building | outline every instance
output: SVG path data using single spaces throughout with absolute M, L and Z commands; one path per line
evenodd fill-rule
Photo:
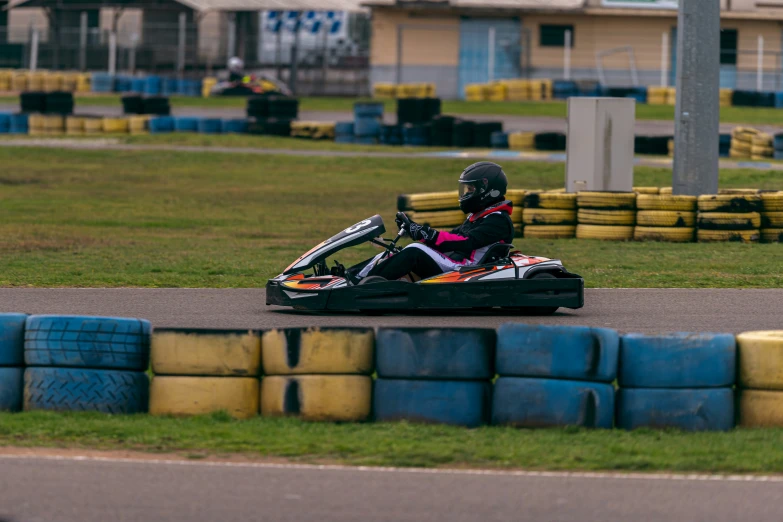
M 463 97 L 465 85 L 507 78 L 541 78 L 583 80 L 598 80 L 616 86 L 674 84 L 674 73 L 677 61 L 677 0 L 366 0 L 364 4 L 372 9 L 371 82 L 434 82 L 441 97 L 448 98 Z M 739 89 L 783 90 L 783 0 L 721 0 L 721 87 Z

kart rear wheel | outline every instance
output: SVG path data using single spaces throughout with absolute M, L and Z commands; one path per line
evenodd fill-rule
M 538 306 L 536 307 L 505 307 L 503 308 L 515 311 L 523 315 L 539 316 L 552 315 L 560 308 L 555 306 Z M 528 279 L 556 279 L 556 276 L 547 272 L 538 272 Z

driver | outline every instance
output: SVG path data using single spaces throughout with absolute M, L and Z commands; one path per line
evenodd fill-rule
M 464 170 L 459 179 L 459 208 L 468 216 L 463 224 L 449 232 L 436 230 L 427 225 L 422 225 L 409 220 L 403 213 L 399 213 L 395 223 L 416 242 L 407 246 L 399 252 L 378 263 L 382 253 L 375 257 L 358 275 L 364 278 L 359 284 L 400 279 L 410 274 L 425 279 L 455 269 L 476 264 L 492 244 L 502 242 L 510 244 L 515 236 L 511 217 L 512 203 L 504 198 L 507 188 L 507 177 L 499 165 L 486 161 L 472 164 Z
M 233 57 L 229 59 L 228 63 L 229 81 L 234 82 L 243 81 L 244 75 L 244 61 L 237 57 Z

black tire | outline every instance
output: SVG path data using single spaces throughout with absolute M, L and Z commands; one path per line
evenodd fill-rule
M 138 319 L 107 317 L 38 315 L 28 317 L 25 332 L 25 362 L 30 366 L 50 366 L 144 371 L 148 368 L 149 360 L 151 325 L 149 321 Z
M 94 411 L 115 414 L 125 414 L 144 413 L 148 412 L 149 394 L 149 379 L 146 373 L 103 370 L 88 370 L 64 368 L 28 368 L 24 375 L 24 410 L 75 411 Z

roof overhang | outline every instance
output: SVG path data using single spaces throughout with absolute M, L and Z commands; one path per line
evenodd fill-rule
M 190 9 L 203 13 L 217 11 L 264 11 L 273 10 L 296 11 L 334 11 L 365 12 L 369 10 L 360 5 L 360 0 L 10 0 L 5 9 L 20 8 L 54 8 L 66 10 L 77 10 L 103 8 L 176 9 Z

